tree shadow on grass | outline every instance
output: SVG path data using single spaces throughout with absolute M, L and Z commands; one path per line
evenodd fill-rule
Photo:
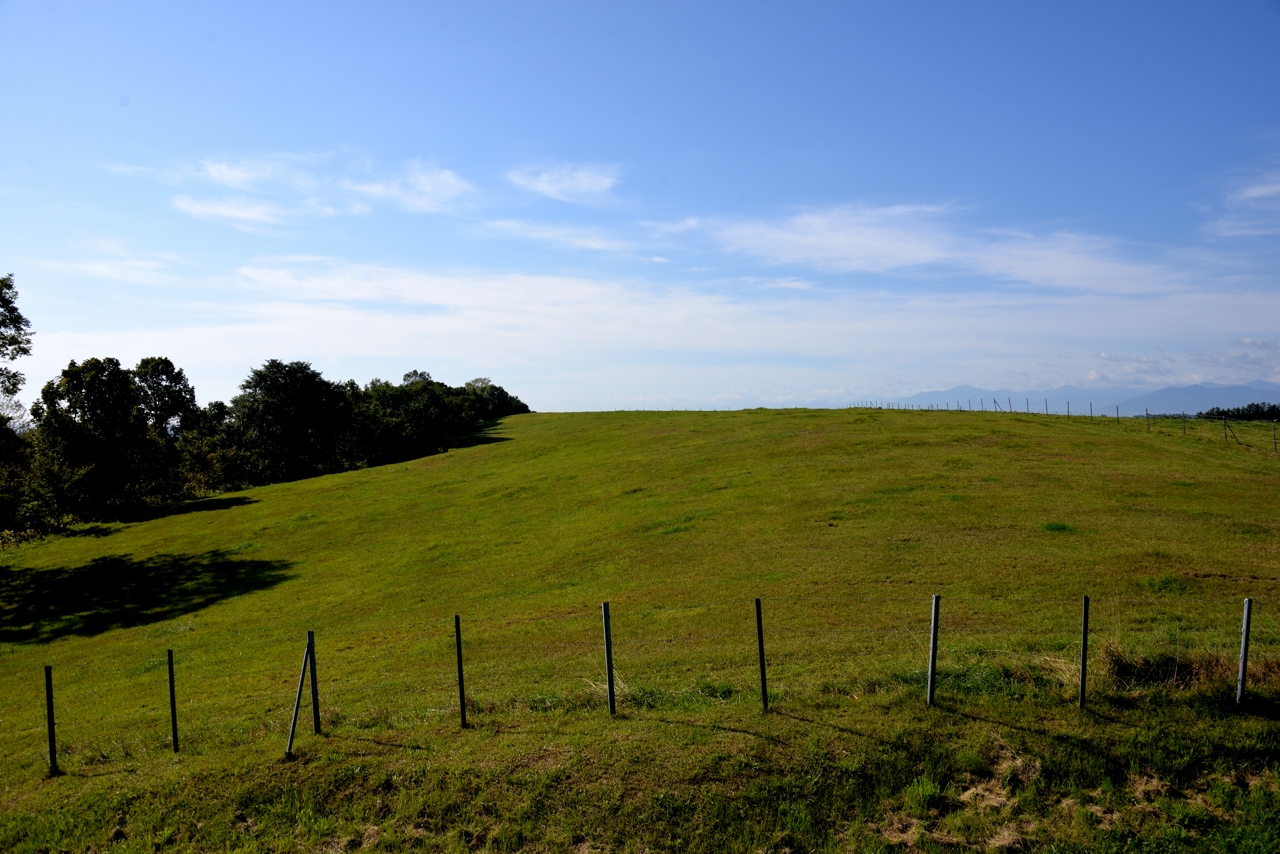
M 258 503 L 258 499 L 242 495 L 228 495 L 157 505 L 132 507 L 119 513 L 105 524 L 86 524 L 60 531 L 58 535 L 64 537 L 104 538 L 124 530 L 127 524 L 195 513 L 219 511 Z
M 139 511 L 137 521 L 156 519 L 193 513 L 218 511 L 255 504 L 259 500 L 243 495 L 224 495 L 155 506 Z
M 130 555 L 103 556 L 80 566 L 43 569 L 0 568 L 0 642 L 47 642 L 67 635 L 92 636 L 114 629 L 144 625 L 195 612 L 227 598 L 269 588 L 291 577 L 289 561 L 234 559 L 229 551 L 213 550 L 199 554 L 163 554 L 136 560 Z
M 475 432 L 455 439 L 448 447 L 455 448 L 473 448 L 480 444 L 497 444 L 501 442 L 511 442 L 509 435 L 496 435 L 492 434 L 502 425 L 502 419 L 491 421 L 483 421 Z

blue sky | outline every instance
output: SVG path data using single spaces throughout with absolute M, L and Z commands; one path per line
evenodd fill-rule
M 430 4 L 71 4 L 0 2 L 0 268 L 16 275 L 23 307 L 37 330 L 26 399 L 71 359 L 167 355 L 188 371 L 202 400 L 229 398 L 250 368 L 271 357 L 309 360 L 333 379 L 395 378 L 415 367 L 451 383 L 488 375 L 539 410 L 823 404 L 888 398 L 965 383 L 990 387 L 1153 387 L 1280 377 L 1280 2 L 688 4 L 508 3 Z

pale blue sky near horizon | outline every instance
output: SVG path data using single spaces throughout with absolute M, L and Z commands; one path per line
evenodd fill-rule
M 589 3 L 213 4 L 1 2 L 0 272 L 12 272 L 37 333 L 24 400 L 71 359 L 167 355 L 187 370 L 202 400 L 228 399 L 249 370 L 268 358 L 308 360 L 332 379 L 394 379 L 414 368 L 455 384 L 485 374 L 540 410 L 840 404 L 968 384 L 991 388 L 1135 388 L 1280 377 L 1280 3 L 692 3 L 616 7 Z

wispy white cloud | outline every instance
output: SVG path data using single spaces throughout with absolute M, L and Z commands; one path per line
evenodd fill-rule
M 1280 168 L 1256 174 L 1252 180 L 1227 195 L 1223 202 L 1223 212 L 1206 225 L 1206 231 L 1217 237 L 1241 237 L 1264 236 L 1280 234 Z
M 801 263 L 827 270 L 879 272 L 938 263 L 952 258 L 956 254 L 953 238 L 936 223 L 936 216 L 945 209 L 937 206 L 900 205 L 888 207 L 842 207 L 802 213 L 781 221 L 744 221 L 723 223 L 714 229 L 714 235 L 725 249 L 777 263 Z
M 196 199 L 186 196 L 176 196 L 171 200 L 174 208 L 197 218 L 211 220 L 225 220 L 261 224 L 274 224 L 282 222 L 285 218 L 285 212 L 276 205 L 266 201 L 244 197 L 228 197 L 220 199 Z
M 280 173 L 279 163 L 267 161 L 250 161 L 235 163 L 201 160 L 200 165 L 203 175 L 214 182 L 242 190 L 251 189 L 253 185 L 272 179 Z
M 105 168 L 110 173 L 132 177 L 136 177 L 148 174 L 152 171 L 145 167 L 127 164 L 108 164 Z
M 385 181 L 364 182 L 344 181 L 341 186 L 372 199 L 394 204 L 410 212 L 439 212 L 449 209 L 462 197 L 474 191 L 474 187 L 451 170 L 414 162 L 409 165 L 401 176 Z
M 565 164 L 548 168 L 529 167 L 508 171 L 508 179 L 514 184 L 524 189 L 558 200 L 580 204 L 586 204 L 602 200 L 619 181 L 617 167 L 597 164 Z
M 695 217 L 688 217 L 681 220 L 668 222 L 656 221 L 643 222 L 642 225 L 648 228 L 656 234 L 662 236 L 667 236 L 692 230 L 700 227 L 701 221 Z
M 36 259 L 31 264 L 38 269 L 54 272 L 108 279 L 119 282 L 153 285 L 174 281 L 174 267 L 183 267 L 188 264 L 180 255 L 164 252 L 135 252 L 118 242 L 111 240 L 97 240 L 76 248 L 88 257 L 79 260 L 57 259 Z
M 563 225 L 546 225 L 517 220 L 500 220 L 487 223 L 490 229 L 521 238 L 552 243 L 577 248 L 607 251 L 627 251 L 633 248 L 633 244 L 627 241 L 602 235 L 595 229 Z
M 1020 231 L 967 230 L 952 220 L 948 206 L 900 205 L 883 207 L 839 207 L 804 212 L 778 221 L 755 220 L 718 223 L 710 227 L 712 236 L 725 250 L 779 264 L 798 264 L 825 271 L 927 276 L 932 280 L 941 271 L 1040 287 L 1116 293 L 1142 293 L 1183 287 L 1185 277 L 1169 265 L 1139 259 L 1116 240 L 1065 231 L 1039 235 Z

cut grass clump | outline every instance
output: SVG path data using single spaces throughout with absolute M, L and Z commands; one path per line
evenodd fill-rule
M 1189 591 L 1190 585 L 1186 579 L 1172 575 L 1167 574 L 1143 579 L 1143 584 L 1149 592 L 1160 594 L 1183 594 Z

